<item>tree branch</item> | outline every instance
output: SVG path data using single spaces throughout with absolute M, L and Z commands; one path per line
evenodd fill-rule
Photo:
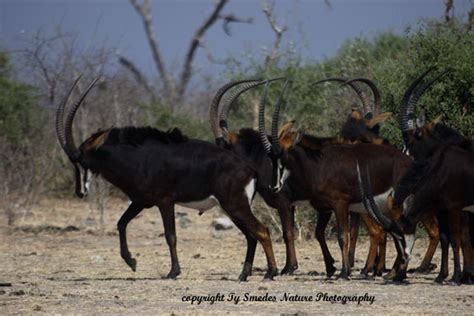
M 185 94 L 184 93 L 191 77 L 192 71 L 192 64 L 195 54 L 197 48 L 198 48 L 200 41 L 202 37 L 205 33 L 219 18 L 219 14 L 228 1 L 229 0 L 219 0 L 211 14 L 197 30 L 193 37 L 193 38 L 188 49 L 180 78 L 180 83 L 178 89 L 178 98 Z
M 149 0 L 144 0 L 143 4 L 140 5 L 137 0 L 129 0 L 139 15 L 141 16 L 149 43 L 157 69 L 163 81 L 163 86 L 166 94 L 171 96 L 172 92 L 172 82 L 170 78 L 165 65 L 162 58 L 156 36 L 152 26 L 152 20 L 151 11 L 150 7 Z
M 152 100 L 156 100 L 156 96 L 151 87 L 147 79 L 146 78 L 133 62 L 123 56 L 118 56 L 120 64 L 131 72 L 134 76 L 134 77 L 138 84 L 142 85 L 146 91 L 150 94 Z
M 271 4 L 265 3 L 263 9 L 262 9 L 267 18 L 268 21 L 271 27 L 274 32 L 276 37 L 270 54 L 266 56 L 265 61 L 265 68 L 267 72 L 270 69 L 274 61 L 277 57 L 278 50 L 280 46 L 281 42 L 282 36 L 288 29 L 287 25 L 283 26 L 278 26 L 275 20 L 273 13 L 274 6 L 274 2 Z
M 451 20 L 451 17 L 450 12 L 453 10 L 454 6 L 453 0 L 445 0 L 445 20 L 448 24 Z
M 230 23 L 242 23 L 251 24 L 253 23 L 253 19 L 252 17 L 248 18 L 243 18 L 237 17 L 233 14 L 228 14 L 226 15 L 222 15 L 218 17 L 224 21 L 223 24 L 223 28 L 225 33 L 229 36 L 231 36 Z
M 205 41 L 203 40 L 202 39 L 199 43 L 199 46 L 205 50 L 208 61 L 214 64 L 224 65 L 228 62 L 227 61 L 226 59 L 222 60 L 218 60 L 212 53 L 212 52 Z

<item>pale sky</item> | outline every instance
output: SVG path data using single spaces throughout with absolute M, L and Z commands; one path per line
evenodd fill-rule
M 128 0 L 0 0 L 0 49 L 15 48 L 22 40 L 41 29 L 45 32 L 49 32 L 60 24 L 64 31 L 73 31 L 79 33 L 79 42 L 82 47 L 106 44 L 117 48 L 119 53 L 134 61 L 144 72 L 154 73 L 154 65 L 141 20 Z M 390 30 L 402 34 L 408 25 L 417 26 L 416 22 L 421 18 L 442 17 L 444 8 L 444 0 L 330 0 L 331 9 L 321 0 L 277 0 L 275 6 L 278 23 L 287 25 L 290 29 L 284 38 L 285 42 L 292 41 L 304 57 L 315 59 L 333 55 L 345 39 L 361 36 L 370 38 L 377 32 Z M 178 70 L 193 33 L 207 16 L 215 4 L 214 0 L 154 0 L 152 6 L 154 28 L 164 57 L 171 70 Z M 222 13 L 231 13 L 244 18 L 253 17 L 253 24 L 232 24 L 232 37 L 228 36 L 224 33 L 221 22 L 216 23 L 205 36 L 205 40 L 217 59 L 225 57 L 230 53 L 236 56 L 242 56 L 245 50 L 261 51 L 264 46 L 269 47 L 273 42 L 274 35 L 261 9 L 263 1 L 257 0 L 231 0 Z M 214 73 L 222 71 L 222 66 L 210 65 L 203 50 L 199 50 L 196 59 L 196 66 Z M 465 16 L 472 4 L 472 0 L 455 0 L 455 14 Z

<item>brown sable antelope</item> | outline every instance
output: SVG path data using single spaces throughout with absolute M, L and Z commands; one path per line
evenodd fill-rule
M 251 211 L 250 205 L 254 196 L 257 173 L 250 165 L 229 151 L 207 142 L 189 139 L 176 129 L 165 132 L 149 127 L 133 127 L 111 128 L 94 133 L 77 148 L 75 144 L 72 127 L 75 114 L 88 93 L 96 83 L 97 79 L 92 82 L 84 93 L 68 112 L 65 123 L 63 123 L 64 110 L 70 95 L 79 79 L 78 78 L 57 111 L 56 122 L 56 131 L 59 142 L 75 168 L 76 194 L 82 198 L 87 192 L 87 181 L 89 172 L 100 175 L 124 192 L 132 202 L 117 223 L 119 234 L 121 256 L 134 272 L 136 268 L 136 261 L 131 255 L 128 249 L 126 235 L 126 225 L 144 209 L 157 206 L 162 216 L 165 234 L 171 257 L 171 269 L 166 278 L 176 278 L 180 273 L 176 246 L 175 217 L 174 209 L 176 204 L 194 208 L 203 211 L 219 205 L 247 238 L 247 251 L 242 272 L 239 278 L 242 282 L 251 274 L 257 241 L 262 245 L 267 259 L 268 269 L 264 278 L 271 279 L 278 273 L 268 229 L 255 218 Z
M 241 94 L 250 89 L 261 85 L 267 82 L 262 80 L 241 80 L 228 83 L 218 90 L 211 105 L 210 113 L 211 125 L 218 145 L 229 149 L 252 164 L 257 171 L 257 191 L 262 197 L 267 205 L 277 209 L 282 223 L 283 236 L 286 246 L 286 263 L 282 273 L 290 274 L 297 269 L 297 262 L 294 244 L 294 203 L 291 192 L 285 189 L 280 192 L 275 192 L 270 188 L 272 169 L 276 168 L 275 173 L 281 171 L 281 167 L 276 164 L 272 164 L 272 160 L 267 157 L 266 150 L 260 141 L 258 132 L 248 128 L 241 129 L 238 133 L 228 132 L 227 118 L 232 104 Z M 377 138 L 377 135 L 370 135 L 371 131 L 364 131 L 361 125 L 367 128 L 374 128 L 389 115 L 384 114 L 380 117 L 362 117 L 359 112 L 354 110 L 346 123 L 347 133 L 351 133 L 351 137 L 356 133 L 363 134 L 367 137 Z M 327 276 L 332 276 L 336 269 L 333 265 L 334 260 L 329 252 L 325 239 L 324 231 L 331 216 L 331 212 L 322 212 L 318 220 L 316 231 L 317 238 L 320 243 L 325 259 Z M 319 138 L 313 146 L 322 146 L 332 144 L 337 144 L 353 141 L 342 137 Z M 353 84 L 348 84 L 358 95 L 366 108 L 368 102 L 362 91 Z M 279 134 L 285 133 L 292 125 L 291 121 L 282 127 Z M 324 81 L 333 81 L 346 82 L 346 79 L 330 78 Z M 311 135 L 304 138 L 304 142 L 310 142 Z M 280 80 L 285 78 L 268 79 L 268 82 Z M 314 84 L 325 82 L 321 81 Z
M 405 146 L 415 160 L 397 188 L 394 201 L 394 205 L 400 205 L 406 200 L 411 200 L 410 205 L 398 223 L 407 235 L 414 233 L 414 225 L 419 218 L 428 212 L 434 213 L 438 220 L 442 252 L 441 269 L 436 281 L 441 282 L 448 276 L 448 250 L 450 244 L 453 249 L 454 259 L 454 273 L 452 279 L 455 283 L 463 282 L 467 283 L 472 282 L 473 263 L 471 254 L 474 243 L 473 233 L 474 219 L 473 209 L 474 187 L 473 141 L 465 137 L 455 130 L 440 123 L 440 116 L 426 125 L 423 111 L 414 123 L 414 115 L 417 102 L 421 96 L 432 84 L 447 72 L 442 73 L 415 90 L 423 79 L 434 68 L 430 68 L 412 83 L 402 99 L 399 118 Z M 460 246 L 464 255 L 464 271 L 461 275 L 459 251 Z M 467 242 L 469 235 L 466 231 L 471 230 L 471 244 Z
M 344 85 L 350 85 L 361 99 L 363 105 L 362 112 L 353 108 L 350 116 L 343 126 L 340 133 L 342 139 L 341 144 L 346 144 L 369 143 L 390 145 L 387 140 L 379 136 L 380 125 L 378 125 L 393 114 L 390 112 L 381 113 L 381 96 L 379 91 L 375 84 L 370 80 L 366 78 L 356 78 L 351 80 L 340 77 L 331 77 L 313 83 L 318 84 L 326 82 L 338 82 Z M 371 217 L 364 213 L 352 212 L 350 214 L 351 220 L 349 256 L 350 266 L 354 267 L 356 243 L 358 236 L 360 217 L 361 217 L 368 230 L 370 238 L 370 246 L 365 266 L 361 271 L 362 275 L 368 276 L 369 272 L 373 271 L 375 275 L 381 275 L 385 268 L 386 238 L 385 232 L 382 227 L 375 222 Z M 373 105 L 370 104 L 366 95 L 355 83 L 357 81 L 362 82 L 370 87 L 373 97 Z M 325 227 L 318 226 L 322 230 L 315 233 L 324 236 Z M 432 260 L 430 257 L 428 263 Z M 374 113 L 377 116 L 373 117 Z
M 272 131 L 270 139 L 267 135 L 264 122 L 264 110 L 267 93 L 265 88 L 260 106 L 259 117 L 259 129 L 260 139 L 265 150 L 273 165 L 281 166 L 280 170 L 273 170 L 271 188 L 276 192 L 284 189 L 292 201 L 307 201 L 316 209 L 326 214 L 333 209 L 336 216 L 339 243 L 342 255 L 342 261 L 341 278 L 348 278 L 350 273 L 349 250 L 349 210 L 363 212 L 364 209 L 358 187 L 356 167 L 356 160 L 369 166 L 370 173 L 377 176 L 372 178 L 373 188 L 375 199 L 381 208 L 388 212 L 387 198 L 393 194 L 393 190 L 411 163 L 411 159 L 400 151 L 390 146 L 360 143 L 355 145 L 336 145 L 328 146 L 323 139 L 313 136 L 285 131 L 278 135 L 277 128 L 281 102 L 277 102 L 272 122 Z M 327 257 L 325 261 L 328 266 Z

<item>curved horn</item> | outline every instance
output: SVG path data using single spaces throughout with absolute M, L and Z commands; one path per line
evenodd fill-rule
M 289 82 L 287 79 L 284 83 L 281 91 L 276 105 L 275 108 L 272 119 L 272 128 L 271 132 L 272 148 L 274 154 L 277 155 L 281 152 L 278 135 L 278 129 L 279 113 L 283 102 L 283 98 L 284 94 Z
M 313 83 L 312 86 L 314 86 L 321 83 L 333 81 L 338 82 L 340 82 L 344 84 L 348 84 L 356 93 L 361 101 L 363 105 L 364 109 L 370 109 L 370 107 L 368 99 L 364 92 L 356 85 L 346 81 L 348 81 L 348 79 L 341 77 L 331 77 L 324 79 L 320 80 Z
M 362 199 L 364 206 L 371 217 L 380 225 L 386 230 L 390 230 L 392 226 L 392 220 L 387 217 L 382 213 L 380 211 L 377 206 L 371 193 L 372 189 L 369 172 L 368 171 L 368 166 L 366 166 L 366 173 L 367 183 L 369 194 L 365 191 L 361 176 L 358 160 L 356 165 L 357 171 L 358 186 Z
M 230 109 L 230 107 L 233 103 L 240 95 L 248 90 L 263 84 L 267 81 L 261 80 L 258 82 L 242 83 L 242 87 L 239 87 L 230 92 L 229 96 L 224 99 L 221 106 L 218 107 L 219 111 L 219 124 L 220 128 L 228 129 L 227 120 Z M 280 78 L 275 78 L 268 80 L 268 82 L 272 82 L 277 80 L 286 79 L 283 77 L 278 77 Z
M 449 71 L 445 71 L 440 74 L 428 82 L 422 85 L 409 100 L 407 107 L 409 112 L 410 110 L 412 114 L 413 113 L 415 109 L 415 107 L 419 99 L 423 94 L 432 84 L 438 80 L 448 72 Z
M 72 124 L 76 113 L 78 109 L 89 92 L 98 80 L 100 77 L 96 77 L 88 87 L 81 97 L 71 109 L 68 114 L 65 125 L 65 145 L 67 149 L 70 153 L 70 157 L 73 161 L 78 159 L 79 151 L 76 146 L 74 140 L 72 130 Z
M 405 92 L 400 103 L 399 116 L 399 122 L 406 148 L 408 145 L 408 131 L 413 128 L 413 118 L 409 117 L 414 113 L 414 105 L 409 106 L 408 103 L 411 95 L 416 87 L 427 74 L 432 71 L 436 67 L 432 67 L 427 70 L 418 78 L 412 82 Z
M 272 145 L 269 141 L 267 135 L 267 133 L 265 127 L 265 106 L 268 90 L 269 81 L 267 80 L 265 83 L 265 87 L 263 96 L 260 103 L 259 110 L 258 125 L 260 138 L 263 145 L 266 153 L 269 154 L 271 153 Z
M 215 95 L 212 101 L 210 109 L 210 115 L 211 127 L 213 131 L 214 135 L 216 139 L 223 139 L 223 133 L 219 126 L 218 119 L 219 104 L 222 98 L 227 91 L 233 87 L 240 84 L 261 82 L 261 80 L 251 79 L 243 80 L 232 81 L 226 84 L 219 89 Z
M 73 84 L 62 103 L 59 106 L 56 113 L 56 132 L 58 139 L 59 142 L 64 151 L 69 155 L 66 148 L 66 140 L 64 134 L 64 125 L 63 120 L 64 114 L 64 110 L 68 100 L 69 100 L 71 94 L 80 79 L 82 75 L 79 75 L 77 79 L 75 80 Z
M 362 82 L 368 85 L 372 92 L 374 100 L 373 99 L 374 109 L 373 111 L 375 115 L 376 115 L 380 114 L 381 110 L 381 95 L 379 90 L 375 84 L 374 82 L 367 78 L 360 77 L 349 80 L 343 84 L 348 84 L 357 81 Z

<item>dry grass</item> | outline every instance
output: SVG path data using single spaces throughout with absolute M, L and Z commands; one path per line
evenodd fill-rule
M 386 285 L 382 278 L 363 280 L 358 277 L 359 271 L 363 266 L 368 246 L 367 238 L 361 239 L 357 252 L 357 261 L 352 281 L 326 280 L 324 275 L 308 275 L 310 271 L 324 272 L 324 265 L 319 247 L 315 240 L 301 241 L 296 244 L 300 268 L 294 276 L 278 276 L 274 282 L 262 282 L 266 264 L 261 246 L 257 250 L 254 274 L 246 284 L 237 281 L 245 253 L 245 239 L 237 230 L 217 232 L 209 225 L 218 212 L 210 211 L 200 216 L 193 210 L 177 209 L 191 221 L 177 219 L 178 251 L 183 275 L 177 280 L 162 280 L 169 270 L 169 257 L 159 213 L 156 209 L 145 210 L 142 215 L 131 223 L 128 230 L 130 251 L 138 260 L 137 272 L 132 272 L 120 258 L 115 224 L 127 205 L 126 201 L 112 200 L 107 204 L 105 235 L 97 234 L 98 212 L 89 209 L 88 203 L 76 200 L 42 200 L 33 211 L 25 215 L 14 227 L 0 226 L 0 282 L 12 282 L 12 287 L 0 287 L 0 311 L 8 313 L 146 313 L 205 314 L 240 313 L 254 314 L 339 313 L 367 313 L 374 312 L 403 313 L 470 313 L 473 309 L 474 288 L 470 286 L 437 285 L 433 281 L 437 272 L 426 275 L 409 275 L 410 285 Z M 237 304 L 222 302 L 193 305 L 181 301 L 184 295 L 228 294 L 232 292 L 242 296 L 246 293 L 254 295 L 275 295 L 279 299 L 283 294 L 314 295 L 320 292 L 343 295 L 374 295 L 376 300 L 373 304 L 314 302 L 241 302 Z M 427 239 L 417 240 L 413 265 L 419 265 L 427 245 Z M 280 267 L 284 264 L 285 251 L 283 243 L 274 243 L 275 254 Z M 329 240 L 329 246 L 335 258 L 340 258 L 336 240 Z M 388 255 L 388 265 L 393 261 L 395 252 L 390 241 Z M 439 263 L 439 251 L 433 262 Z

